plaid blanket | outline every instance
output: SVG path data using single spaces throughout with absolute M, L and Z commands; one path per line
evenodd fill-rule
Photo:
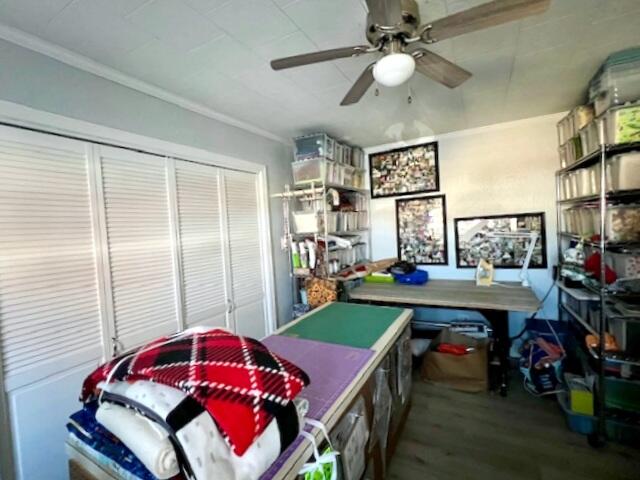
M 309 382 L 308 376 L 298 367 L 270 352 L 263 344 L 253 339 L 234 335 L 226 331 L 217 329 L 208 331 L 188 331 L 169 337 L 161 338 L 141 348 L 118 357 L 99 367 L 87 377 L 83 385 L 81 400 L 88 401 L 99 395 L 98 383 L 106 381 L 126 381 L 149 380 L 176 388 L 185 392 L 208 412 L 215 421 L 221 433 L 236 455 L 241 456 L 261 434 L 272 420 L 296 411 L 291 402 Z

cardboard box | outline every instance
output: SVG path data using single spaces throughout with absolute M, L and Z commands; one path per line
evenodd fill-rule
M 430 348 L 425 355 L 421 371 L 422 380 L 447 386 L 454 389 L 469 392 L 482 392 L 488 390 L 488 339 L 476 339 L 444 329 L 432 342 Z M 439 352 L 435 350 L 440 343 L 447 343 L 471 347 L 475 349 L 465 355 L 456 355 Z

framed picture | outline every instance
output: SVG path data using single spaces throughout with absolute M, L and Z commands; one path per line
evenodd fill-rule
M 429 192 L 437 192 L 439 187 L 438 148 L 437 141 L 420 145 L 400 148 L 385 152 L 376 153 L 369 156 L 369 164 L 371 192 L 372 198 L 378 198 L 394 196 L 410 195 Z
M 446 221 L 446 207 L 444 195 L 438 195 L 396 200 L 397 246 L 399 259 L 421 265 L 448 265 Z
M 525 235 L 529 232 L 537 232 L 539 236 L 528 268 L 547 268 L 547 262 L 545 228 L 545 216 L 543 212 L 527 213 L 461 218 L 455 219 L 456 254 L 457 268 L 475 268 L 482 257 L 490 262 L 497 268 L 521 268 L 525 260 L 530 238 Z M 522 237 L 513 236 L 518 233 L 523 233 Z

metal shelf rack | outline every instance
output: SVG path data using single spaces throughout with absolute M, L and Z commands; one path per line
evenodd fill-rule
M 371 246 L 369 229 L 370 219 L 368 208 L 369 202 L 368 190 L 329 182 L 295 184 L 291 186 L 287 185 L 284 192 L 271 196 L 283 199 L 284 235 L 283 247 L 288 253 L 293 293 L 294 303 L 298 303 L 300 299 L 300 281 L 313 277 L 336 279 L 341 272 L 330 274 L 330 257 L 328 253 L 346 249 L 342 247 L 328 247 L 328 236 L 341 237 L 359 235 L 360 239 L 354 246 L 366 246 L 366 255 L 363 261 L 367 261 L 371 254 Z M 367 228 L 360 228 L 351 230 L 329 231 L 328 214 L 330 210 L 327 201 L 329 188 L 342 193 L 359 195 L 364 196 L 367 210 L 360 210 L 367 212 Z M 317 261 L 317 265 L 314 271 L 307 269 L 295 269 L 291 260 L 291 240 L 311 237 L 317 246 L 320 240 L 324 238 L 325 248 Z M 293 213 L 298 199 L 313 202 L 317 202 L 322 205 L 322 209 L 316 212 L 317 216 L 322 219 L 322 229 L 308 232 L 295 232 L 291 225 Z M 353 268 L 354 264 L 348 268 Z
M 596 365 L 597 385 L 595 400 L 595 407 L 597 418 L 597 431 L 589 439 L 590 444 L 597 447 L 605 442 L 608 413 L 605 407 L 606 393 L 605 387 L 606 365 L 615 364 L 640 367 L 640 360 L 605 351 L 605 334 L 608 330 L 608 319 L 613 318 L 607 305 L 621 300 L 610 292 L 605 281 L 605 255 L 606 251 L 627 252 L 640 251 L 640 242 L 614 242 L 606 240 L 607 223 L 607 208 L 614 203 L 640 202 L 640 190 L 620 191 L 607 191 L 607 163 L 610 158 L 616 155 L 640 150 L 640 142 L 617 145 L 605 144 L 605 128 L 603 119 L 596 119 L 598 126 L 599 149 L 584 156 L 572 164 L 556 172 L 556 188 L 557 198 L 556 207 L 558 226 L 558 258 L 562 259 L 562 250 L 567 247 L 570 241 L 581 241 L 586 246 L 600 251 L 600 270 L 596 288 L 587 286 L 577 289 L 568 288 L 558 281 L 559 295 L 559 318 L 567 318 L 579 325 L 583 331 L 595 334 L 599 337 L 598 347 L 594 349 L 581 342 Z M 562 219 L 562 209 L 580 204 L 598 206 L 600 214 L 599 223 L 599 234 L 589 239 L 561 231 Z M 600 164 L 599 194 L 584 197 L 561 200 L 561 179 L 564 174 L 595 165 Z M 595 327 L 570 307 L 563 303 L 563 295 L 568 295 L 580 301 L 591 301 L 598 304 L 601 319 Z M 565 312 L 565 317 L 560 313 Z

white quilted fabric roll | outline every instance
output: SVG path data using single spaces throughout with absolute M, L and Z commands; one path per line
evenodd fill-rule
M 138 458 L 154 476 L 161 480 L 169 479 L 179 473 L 179 467 L 175 450 L 169 439 L 168 433 L 158 424 L 138 414 L 131 409 L 108 403 L 104 403 L 99 406 L 95 418 L 106 428 L 123 442 Z

